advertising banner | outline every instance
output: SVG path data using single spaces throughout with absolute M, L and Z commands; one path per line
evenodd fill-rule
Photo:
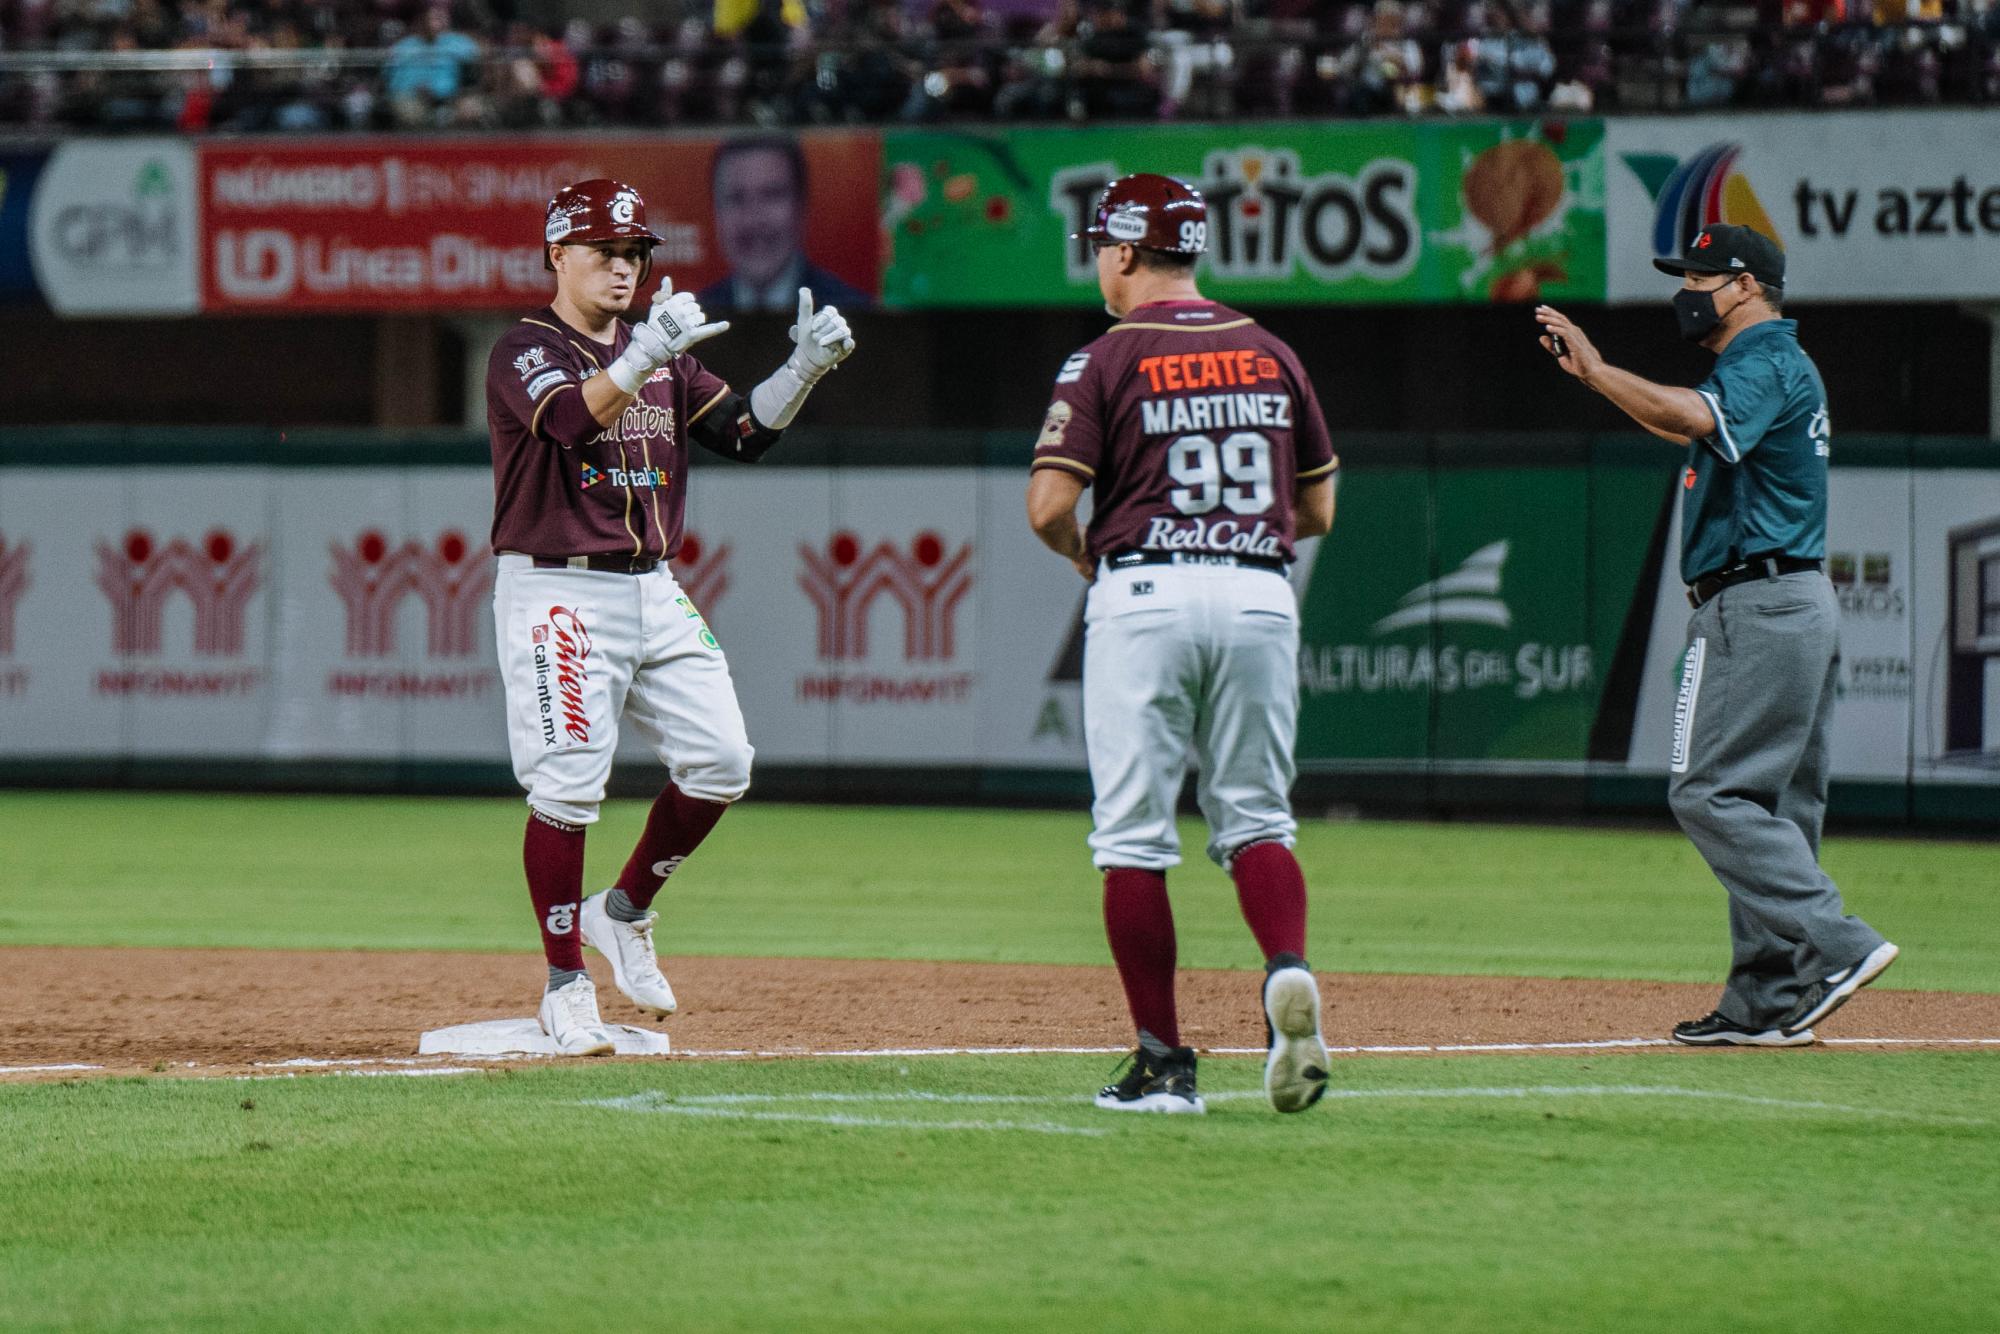
M 1716 223 L 1749 225 L 1773 237 L 1786 251 L 1788 298 L 1809 300 L 1959 300 L 2000 298 L 2000 142 L 1990 111 L 1868 112 L 1616 119 L 1607 122 L 1604 156 L 1610 230 L 1608 296 L 1614 302 L 1663 301 L 1675 282 L 1652 269 L 1651 258 L 1681 250 L 1703 226 Z
M 1082 765 L 1081 733 L 1073 714 L 1044 719 L 1045 704 L 1072 705 L 1076 683 L 1055 679 L 1083 588 L 1072 570 L 1046 553 L 1020 519 L 1021 473 L 972 469 L 789 469 L 754 472 L 710 468 L 694 479 L 689 494 L 690 544 L 675 563 L 676 572 L 731 656 L 750 734 L 762 757 L 779 762 L 864 764 L 908 762 Z
M 0 469 L 0 757 L 477 762 L 504 766 L 508 755 L 491 620 L 490 474 L 473 467 L 105 467 Z M 1577 465 L 1365 466 L 1343 480 L 1336 536 L 1302 550 L 1301 768 L 1441 770 L 1482 773 L 1665 773 L 1688 610 L 1676 575 L 1676 464 L 1671 452 Z M 689 539 L 673 572 L 723 644 L 761 762 L 787 765 L 1082 769 L 1082 581 L 1037 543 L 1021 516 L 1022 473 L 1014 468 L 734 468 L 702 466 L 690 486 Z M 2000 782 L 2000 468 L 1834 468 L 1828 567 L 1841 608 L 1842 664 L 1831 756 L 1836 778 L 1962 786 Z M 649 757 L 646 740 L 626 729 L 626 756 Z
M 271 579 L 273 709 L 262 752 L 275 758 L 500 759 L 506 754 L 504 715 L 493 637 L 490 479 L 482 470 L 438 468 L 391 471 L 297 470 L 268 475 L 273 530 L 281 534 Z
M 1303 605 L 1301 762 L 1397 761 L 1424 755 L 1443 762 L 1509 765 L 1584 762 L 1601 715 L 1619 705 L 1610 683 L 1630 605 L 1641 588 L 1649 533 L 1672 478 L 1664 467 L 1547 467 L 1358 470 L 1341 482 L 1338 540 L 1322 542 Z
M 0 756 L 508 761 L 491 607 L 490 473 L 478 468 L 174 468 L 0 470 Z M 691 489 L 690 536 L 673 571 L 729 652 L 752 741 L 765 761 L 792 764 L 1083 764 L 1071 639 L 1083 585 L 1071 569 L 1041 548 L 1020 518 L 1021 472 L 971 469 L 747 470 L 704 468 Z M 623 752 L 647 757 L 645 739 L 626 729 Z
M 880 166 L 879 138 L 864 132 L 834 132 L 749 139 L 362 139 L 261 141 L 201 146 L 200 195 L 204 224 L 199 286 L 205 309 L 224 312 L 309 309 L 379 311 L 533 307 L 554 290 L 544 267 L 544 210 L 557 189 L 580 180 L 607 176 L 630 184 L 644 197 L 650 229 L 665 239 L 655 252 L 655 269 L 718 311 L 759 304 L 768 289 L 795 301 L 796 287 L 807 284 L 850 305 L 871 301 L 878 282 L 876 219 L 873 212 Z
M 57 471 L 7 470 L 0 478 L 0 729 L 15 754 L 241 756 L 257 754 L 271 709 L 270 594 L 273 562 L 264 477 L 236 468 L 191 468 L 157 471 L 81 467 Z
M 30 253 L 28 220 L 33 189 L 50 155 L 45 151 L 0 151 L 0 302 L 24 301 L 34 295 L 36 287 Z
M 199 306 L 196 260 L 199 234 L 194 150 L 186 142 L 168 139 L 65 140 L 36 178 L 29 202 L 28 249 L 36 279 L 52 309 L 64 316 L 145 316 L 193 314 Z
M 1095 304 L 1098 299 L 1089 247 L 1069 238 L 1089 221 L 1094 199 L 1108 180 L 1138 170 L 1177 175 L 1200 187 L 1209 201 L 1208 251 L 1199 269 L 1205 292 L 1219 300 L 1249 304 L 1454 303 L 1567 298 L 1602 299 L 1604 261 L 1602 122 L 1554 121 L 1463 124 L 1259 124 L 1225 127 L 1029 130 L 984 134 L 921 132 L 887 136 L 882 222 L 891 253 L 883 288 L 885 303 L 903 307 Z

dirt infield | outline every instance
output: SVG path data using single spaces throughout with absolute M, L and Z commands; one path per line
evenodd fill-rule
M 532 1015 L 543 973 L 539 956 L 516 954 L 319 952 L 0 947 L 0 968 L 15 995 L 36 999 L 0 1014 L 0 1067 L 89 1064 L 108 1074 L 194 1066 L 219 1072 L 303 1057 L 352 1060 L 408 1057 L 423 1030 L 478 1020 Z M 836 960 L 683 958 L 664 961 L 683 1008 L 663 1024 L 679 1051 L 796 1052 L 884 1048 L 1115 1047 L 1131 1041 L 1116 976 L 1110 968 Z M 1663 1036 L 1674 1021 L 1703 1013 L 1715 999 L 1713 986 L 1576 980 L 1322 974 L 1329 1041 L 1350 1046 L 1584 1042 Z M 2000 995 L 1870 990 L 1852 1002 L 1822 1036 L 1944 1040 L 2000 1036 Z M 1182 979 L 1183 1040 L 1202 1048 L 1262 1046 L 1263 1034 L 1255 973 L 1191 970 Z M 607 1020 L 652 1026 L 611 987 L 608 969 L 594 954 L 590 960 Z

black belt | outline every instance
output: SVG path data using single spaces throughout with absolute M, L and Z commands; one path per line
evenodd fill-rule
M 1225 565 L 1264 570 L 1284 574 L 1288 568 L 1284 558 L 1222 553 L 1134 549 L 1117 553 L 1105 558 L 1106 565 L 1113 570 L 1144 566 L 1174 564 Z
M 659 566 L 659 561 L 653 558 L 617 555 L 595 555 L 586 557 L 532 557 L 533 567 L 539 569 L 556 569 L 565 568 L 633 575 L 649 573 Z
M 1766 556 L 1752 559 L 1714 571 L 1699 577 L 1688 586 L 1687 595 L 1691 607 L 1698 609 L 1727 587 L 1747 582 L 1807 571 L 1818 572 L 1823 568 L 1820 560 L 1778 556 Z

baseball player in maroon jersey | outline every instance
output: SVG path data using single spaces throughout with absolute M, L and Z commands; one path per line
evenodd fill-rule
M 496 629 L 514 770 L 529 795 L 524 864 L 549 970 L 539 1023 L 564 1054 L 602 1054 L 614 1048 L 580 952 L 586 942 L 606 955 L 619 990 L 643 1010 L 666 1015 L 677 1003 L 656 961 L 650 904 L 665 882 L 748 786 L 752 754 L 725 659 L 713 634 L 667 568 L 682 539 L 690 442 L 732 459 L 755 461 L 775 443 L 816 382 L 852 352 L 853 339 L 837 308 L 820 309 L 802 289 L 786 363 L 747 395 L 738 395 L 688 352 L 730 325 L 708 322 L 694 297 L 663 282 L 643 321 L 619 319 L 649 275 L 654 244 L 639 193 L 621 182 L 596 178 L 565 187 L 546 206 L 545 263 L 557 278 L 554 303 L 521 319 L 494 346 L 487 372 L 488 417 L 495 477 Z M 598 818 L 621 719 L 628 719 L 670 769 L 671 782 L 654 804 L 637 846 L 612 888 L 582 897 L 585 829 Z
M 1336 459 L 1313 388 L 1292 350 L 1246 316 L 1200 297 L 1193 270 L 1206 245 L 1206 201 L 1188 184 L 1159 175 L 1137 174 L 1110 183 L 1087 230 L 1108 312 L 1120 322 L 1063 364 L 1033 459 L 1027 509 L 1037 536 L 1092 581 L 1085 609 L 1084 723 L 1093 788 L 1094 862 L 1103 871 L 1106 930 L 1139 1036 L 1129 1074 L 1097 1095 L 1097 1106 L 1119 1110 L 1202 1112 L 1193 1050 L 1180 1044 L 1174 993 L 1176 943 L 1165 872 L 1180 861 L 1174 814 L 1191 747 L 1198 766 L 1197 798 L 1210 830 L 1207 854 L 1233 876 L 1243 914 L 1267 962 L 1262 998 L 1269 1031 L 1265 1089 L 1277 1111 L 1299 1112 L 1322 1097 L 1328 1077 L 1317 984 L 1305 961 L 1306 894 L 1289 803 L 1297 713 L 1298 607 L 1286 575 L 1297 537 L 1325 534 L 1333 523 Z M 1094 492 L 1089 528 L 1080 530 L 1074 510 L 1086 485 Z

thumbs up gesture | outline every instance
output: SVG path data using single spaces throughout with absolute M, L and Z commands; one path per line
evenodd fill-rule
M 663 280 L 653 299 L 646 325 L 659 335 L 670 357 L 679 355 L 702 341 L 727 331 L 731 327 L 728 321 L 710 323 L 691 292 L 673 292 L 671 278 Z
M 796 344 L 791 360 L 796 372 L 809 384 L 815 382 L 853 352 L 855 344 L 850 328 L 836 307 L 830 305 L 816 312 L 809 288 L 800 287 L 796 322 L 788 332 Z

